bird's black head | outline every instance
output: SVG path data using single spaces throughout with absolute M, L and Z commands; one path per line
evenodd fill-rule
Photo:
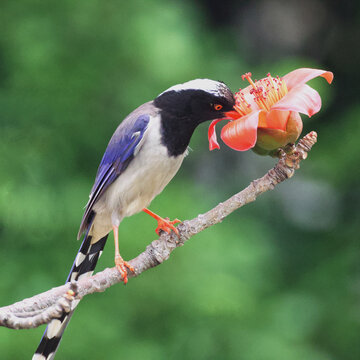
M 159 95 L 154 101 L 154 105 L 162 110 L 163 113 L 167 113 L 179 119 L 189 118 L 197 125 L 202 122 L 219 118 L 226 117 L 225 112 L 233 110 L 235 102 L 233 93 L 224 83 L 207 79 L 196 79 L 185 83 L 176 85 L 168 89 Z
M 201 123 L 205 121 L 228 117 L 234 109 L 233 107 L 235 103 L 234 96 L 230 89 L 224 83 L 207 79 L 196 79 L 185 83 L 173 86 L 162 93 L 154 100 L 154 105 L 160 109 L 162 120 L 162 140 L 169 150 L 169 154 L 175 156 L 184 152 L 196 127 Z

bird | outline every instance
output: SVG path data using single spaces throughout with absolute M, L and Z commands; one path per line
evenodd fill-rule
M 235 103 L 234 94 L 224 82 L 207 79 L 195 79 L 171 87 L 159 94 L 154 100 L 144 103 L 128 115 L 119 125 L 110 140 L 100 163 L 78 233 L 78 239 L 84 234 L 82 243 L 74 261 L 66 282 L 91 276 L 104 248 L 109 233 L 113 230 L 115 247 L 115 264 L 122 277 L 125 284 L 127 283 L 127 271 L 133 272 L 135 269 L 120 256 L 118 241 L 118 228 L 123 219 L 143 211 L 158 220 L 157 233 L 174 231 L 178 236 L 178 231 L 174 224 L 181 222 L 177 219 L 171 221 L 152 212 L 148 207 L 155 196 L 161 193 L 177 172 L 188 152 L 189 142 L 197 126 L 206 121 L 223 118 L 232 118 L 235 111 L 234 107 Z M 74 299 L 71 311 L 50 322 L 32 359 L 37 360 L 49 360 L 54 358 L 62 336 L 79 301 Z

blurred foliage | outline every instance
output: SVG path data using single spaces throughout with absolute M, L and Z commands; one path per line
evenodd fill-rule
M 122 286 L 116 286 L 101 294 L 90 296 L 81 303 L 63 339 L 57 359 L 176 359 L 323 360 L 327 359 L 358 360 L 360 356 L 359 190 L 360 130 L 358 96 L 360 82 L 356 78 L 360 54 L 354 40 L 359 31 L 359 6 L 356 2 L 286 1 L 222 1 L 179 2 L 160 0 L 127 2 L 91 0 L 68 1 L 2 0 L 0 6 L 0 262 L 0 304 L 6 305 L 61 284 L 65 279 L 79 245 L 75 239 L 84 206 L 99 162 L 108 140 L 120 121 L 133 109 L 170 86 L 193 78 L 204 77 L 223 80 L 234 90 L 242 86 L 241 74 L 249 70 L 258 78 L 269 72 L 281 75 L 298 67 L 310 66 L 333 70 L 336 79 L 330 87 L 322 80 L 313 83 L 323 97 L 323 111 L 305 122 L 305 131 L 316 130 L 319 134 L 319 142 L 294 178 L 227 218 L 223 223 L 200 234 L 173 255 L 169 261 Z M 174 218 L 189 219 L 209 209 L 269 169 L 275 160 L 250 153 L 238 153 L 222 147 L 220 152 L 207 152 L 207 123 L 198 129 L 191 143 L 192 150 L 177 176 L 151 207 L 155 212 Z M 140 214 L 123 221 L 120 230 L 122 253 L 127 260 L 138 254 L 154 237 L 155 223 L 147 216 Z M 1 359 L 29 359 L 41 337 L 43 328 L 26 331 L 16 331 L 0 328 Z M 111 239 L 98 266 L 99 270 L 113 265 L 113 245 Z

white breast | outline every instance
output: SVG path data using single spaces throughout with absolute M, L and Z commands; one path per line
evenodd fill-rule
M 160 125 L 160 116 L 151 118 L 147 129 L 144 135 L 144 140 L 140 149 L 127 168 L 115 181 L 107 190 L 98 202 L 94 205 L 94 209 L 97 214 L 95 220 L 93 231 L 100 237 L 111 231 L 112 225 L 118 225 L 123 218 L 127 217 L 139 212 L 145 207 L 149 206 L 154 197 L 159 194 L 175 175 L 181 165 L 186 153 L 180 155 L 176 157 L 169 157 L 165 146 L 161 144 Z

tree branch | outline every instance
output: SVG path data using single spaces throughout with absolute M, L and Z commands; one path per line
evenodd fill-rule
M 293 176 L 295 170 L 299 168 L 300 162 L 306 158 L 308 153 L 317 140 L 317 132 L 311 132 L 305 136 L 294 146 L 286 152 L 279 151 L 279 160 L 275 167 L 270 170 L 262 177 L 254 181 L 243 190 L 204 214 L 200 214 L 194 219 L 185 221 L 177 227 L 181 236 L 177 237 L 174 232 L 170 234 L 162 233 L 158 240 L 154 240 L 143 252 L 129 262 L 135 269 L 135 273 L 128 272 L 128 277 L 135 277 L 147 270 L 158 265 L 167 260 L 174 249 L 181 246 L 193 236 L 209 227 L 219 223 L 235 210 L 255 200 L 260 194 L 273 189 L 276 185 Z M 74 300 L 78 300 L 91 293 L 104 291 L 109 287 L 122 281 L 122 277 L 115 267 L 106 269 L 88 278 L 84 278 L 76 282 L 72 282 L 52 289 L 40 294 L 5 307 L 0 308 L 0 326 L 16 329 L 24 329 L 33 328 L 49 322 L 54 318 L 59 318 L 64 312 L 68 313 Z

